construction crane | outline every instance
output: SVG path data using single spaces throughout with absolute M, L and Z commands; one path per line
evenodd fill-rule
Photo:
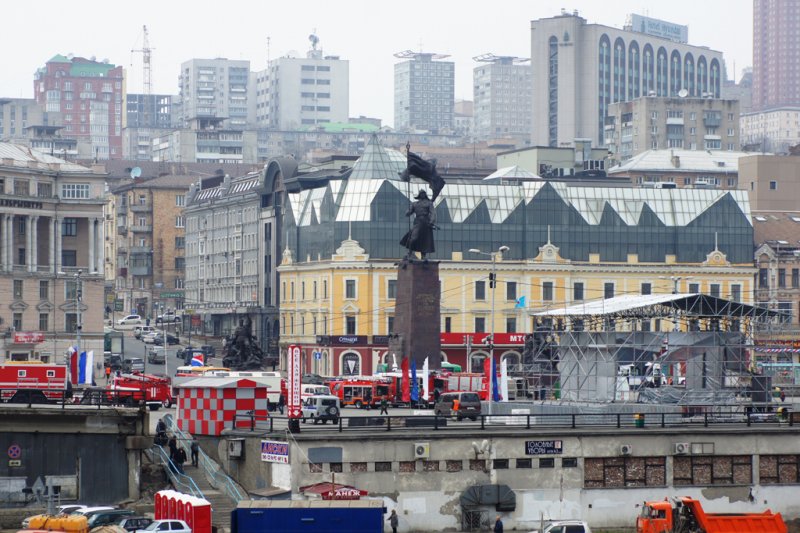
M 132 53 L 142 53 L 143 78 L 144 110 L 144 117 L 143 124 L 150 128 L 152 84 L 151 56 L 153 48 L 149 46 L 149 33 L 146 25 L 143 25 L 143 40 L 141 49 L 131 49 Z

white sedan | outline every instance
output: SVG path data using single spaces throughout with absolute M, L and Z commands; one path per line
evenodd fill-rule
M 160 334 L 157 332 L 152 332 L 142 336 L 141 339 L 145 344 L 154 344 L 156 337 Z
M 185 521 L 174 519 L 164 519 L 160 520 L 156 520 L 150 524 L 147 528 L 138 530 L 135 533 L 150 533 L 159 532 L 182 533 L 192 533 L 191 529 Z

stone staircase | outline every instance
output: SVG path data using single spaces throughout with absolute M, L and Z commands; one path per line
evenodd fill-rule
M 211 505 L 213 513 L 212 518 L 212 524 L 218 528 L 218 531 L 230 531 L 231 520 L 230 513 L 237 505 L 223 492 L 214 488 L 208 481 L 202 468 L 192 466 L 191 463 L 186 463 L 184 467 L 185 474 L 191 477 L 198 488 L 203 494 L 205 498 Z

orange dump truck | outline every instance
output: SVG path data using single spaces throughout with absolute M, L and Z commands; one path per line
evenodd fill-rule
M 645 502 L 641 513 L 637 520 L 637 533 L 787 533 L 787 527 L 779 513 L 775 514 L 768 510 L 761 513 L 705 513 L 700 501 L 687 497 L 680 497 L 671 502 L 666 499 L 662 501 Z

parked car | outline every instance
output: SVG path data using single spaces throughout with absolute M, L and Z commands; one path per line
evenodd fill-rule
M 153 326 L 145 325 L 141 325 L 134 328 L 134 337 L 138 339 L 142 338 L 145 335 L 152 333 L 156 331 Z
M 169 323 L 176 322 L 181 322 L 181 318 L 178 314 L 177 316 L 174 311 L 168 311 L 161 315 L 157 316 L 156 321 L 157 325 L 163 322 Z
M 176 357 L 182 361 L 185 359 L 185 355 L 186 351 L 192 350 L 196 350 L 198 348 L 191 346 L 185 346 L 187 347 L 182 347 L 176 350 Z
M 161 532 L 168 531 L 172 533 L 192 533 L 190 527 L 183 520 L 165 519 L 160 520 L 155 520 L 145 528 L 137 530 L 137 533 L 142 533 Z
M 166 337 L 168 345 L 176 345 L 180 343 L 180 341 L 178 337 L 174 335 L 167 333 Z M 153 343 L 159 346 L 163 345 L 164 339 L 164 334 L 157 334 L 154 339 Z
M 312 421 L 316 425 L 320 420 L 324 424 L 330 419 L 335 425 L 339 419 L 341 407 L 338 396 L 328 395 L 316 395 L 307 398 L 302 405 L 302 419 L 305 424 L 307 419 Z
M 152 347 L 148 352 L 147 359 L 148 363 L 157 364 L 165 364 L 166 360 L 165 352 L 162 347 Z
M 199 349 L 206 357 L 207 358 L 216 356 L 216 351 L 214 346 L 210 345 L 200 345 Z
M 74 511 L 69 515 L 76 516 L 85 516 L 89 518 L 94 514 L 99 512 L 111 510 L 115 509 L 115 507 L 107 506 L 97 506 L 93 507 L 84 507 L 80 509 Z
M 135 512 L 129 509 L 111 509 L 113 510 L 100 511 L 93 514 L 89 517 L 87 525 L 89 529 L 114 523 L 122 517 L 133 516 Z
M 459 391 L 441 394 L 439 398 L 434 405 L 434 414 L 441 416 L 455 416 L 459 421 L 465 418 L 469 418 L 474 421 L 481 413 L 481 403 L 479 395 L 474 392 Z
M 141 341 L 145 343 L 146 344 L 154 344 L 155 342 L 156 337 L 160 336 L 162 334 L 161 333 L 157 331 L 153 331 L 141 337 Z
M 145 361 L 141 358 L 129 358 L 124 360 L 123 359 L 122 371 L 126 373 L 137 372 L 144 372 L 145 368 Z
M 119 320 L 118 323 L 119 325 L 123 325 L 142 324 L 142 316 L 135 314 L 131 314 L 133 315 L 128 315 Z
M 117 370 L 121 370 L 123 365 L 122 356 L 115 354 L 113 354 L 105 357 L 105 366 L 109 366 L 112 372 L 116 372 Z
M 66 504 L 58 506 L 57 514 L 62 514 L 67 515 L 72 513 L 80 509 L 86 508 L 88 506 L 81 504 Z
M 145 517 L 139 516 L 125 516 L 117 521 L 115 524 L 127 531 L 131 532 L 135 531 L 139 529 L 144 529 L 148 527 L 153 521 L 153 519 Z
M 185 365 L 191 365 L 191 362 L 194 356 L 198 354 L 203 355 L 204 365 L 207 361 L 209 356 L 202 351 L 198 348 L 188 349 L 184 350 L 183 355 L 183 361 Z
M 591 530 L 589 526 L 586 522 L 579 520 L 561 520 L 548 523 L 544 526 L 543 533 L 591 533 Z M 534 530 L 528 533 L 539 533 L 539 530 Z

